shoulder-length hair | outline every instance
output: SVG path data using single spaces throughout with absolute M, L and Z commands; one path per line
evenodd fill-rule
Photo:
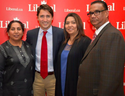
M 66 30 L 65 25 L 66 25 L 66 21 L 68 17 L 73 17 L 75 20 L 77 26 L 77 30 L 78 32 L 77 36 L 76 36 L 74 41 L 78 39 L 78 42 L 81 38 L 81 36 L 85 36 L 83 28 L 83 23 L 80 17 L 80 16 L 75 13 L 70 13 L 65 17 L 64 26 L 64 31 L 65 39 L 64 44 L 67 43 L 68 39 L 69 41 L 70 36 Z

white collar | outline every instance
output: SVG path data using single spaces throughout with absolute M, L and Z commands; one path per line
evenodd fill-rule
M 98 35 L 101 31 L 109 22 L 108 20 L 106 23 L 105 23 L 95 31 L 95 34 Z
M 51 27 L 47 30 L 47 34 L 48 33 L 52 34 L 52 26 L 49 26 Z M 40 32 L 39 30 L 40 34 L 43 33 L 44 30 L 40 27 Z

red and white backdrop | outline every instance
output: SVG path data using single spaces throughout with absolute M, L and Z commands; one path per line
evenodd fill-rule
M 87 13 L 89 9 L 90 3 L 94 0 L 23 0 L 1 0 L 0 3 L 0 45 L 8 39 L 6 32 L 6 28 L 8 24 L 11 20 L 19 20 L 23 22 L 25 26 L 26 30 L 25 29 L 25 34 L 23 38 L 24 41 L 26 38 L 26 32 L 31 29 L 39 27 L 36 14 L 37 8 L 39 5 L 43 4 L 47 4 L 51 6 L 53 8 L 54 12 L 54 18 L 52 26 L 53 25 L 62 28 L 63 28 L 64 20 L 65 16 L 70 12 L 74 12 L 78 14 L 81 18 L 83 22 L 85 33 L 85 34 L 91 38 L 92 38 L 93 33 L 94 31 L 94 27 L 90 24 L 89 19 L 87 16 Z M 109 21 L 119 30 L 120 30 L 124 37 L 125 39 L 125 4 L 124 0 L 106 0 L 104 1 L 108 4 L 109 16 Z M 125 75 L 124 77 L 124 92 L 125 90 Z

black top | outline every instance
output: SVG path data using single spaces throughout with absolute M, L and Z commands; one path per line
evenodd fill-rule
M 68 55 L 67 64 L 66 74 L 65 89 L 64 96 L 76 96 L 77 88 L 78 73 L 78 69 L 80 64 L 80 62 L 87 48 L 91 41 L 88 37 L 81 37 L 80 41 L 78 43 L 77 40 L 74 42 L 72 46 Z M 62 44 L 62 46 L 60 48 L 58 55 L 57 62 L 55 66 L 57 68 L 55 68 L 56 84 L 55 96 L 62 96 L 61 87 L 61 66 L 60 62 L 61 62 L 60 60 L 62 51 L 63 51 L 66 45 L 67 44 Z
M 0 46 L 0 96 L 32 96 L 32 90 L 33 76 L 34 60 L 34 58 L 32 54 L 31 53 L 30 47 L 28 43 L 23 41 L 22 46 L 20 49 L 18 46 L 14 46 L 9 43 L 9 41 L 7 41 L 1 45 Z

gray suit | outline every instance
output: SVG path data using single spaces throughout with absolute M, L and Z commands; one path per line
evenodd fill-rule
M 124 39 L 120 31 L 119 31 L 115 28 L 110 24 L 110 23 L 106 25 L 98 35 L 91 45 L 90 44 L 82 60 L 81 64 L 79 68 L 79 75 L 77 88 L 78 88 L 77 92 L 77 96 L 124 96 L 123 87 L 123 73 L 124 69 L 125 53 L 125 44 Z

